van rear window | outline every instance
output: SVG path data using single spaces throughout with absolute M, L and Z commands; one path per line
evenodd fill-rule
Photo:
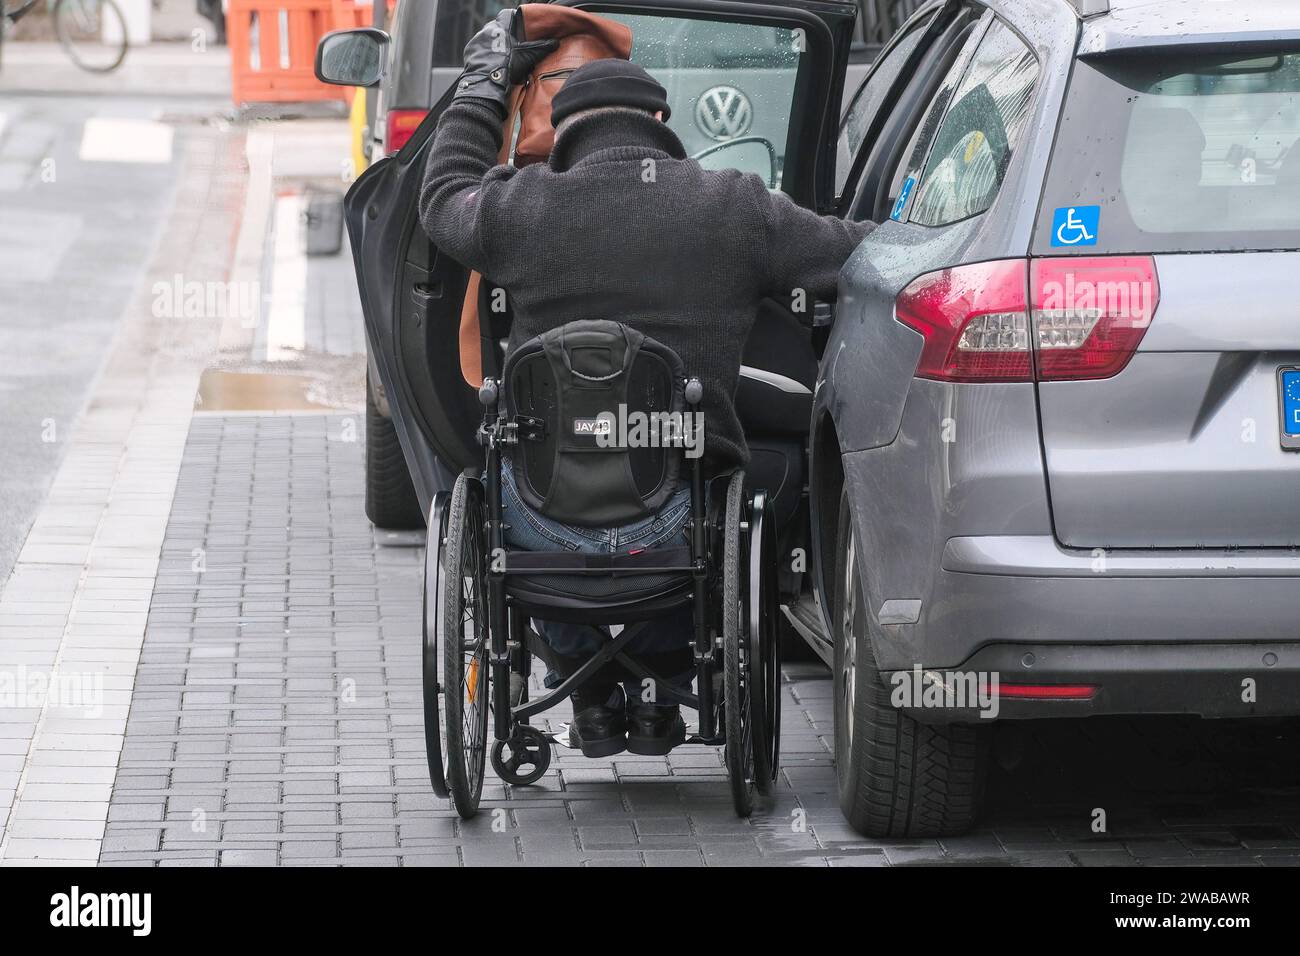
M 1138 253 L 1300 248 L 1300 51 L 1284 50 L 1276 53 L 1115 56 L 1078 61 L 1054 151 L 1035 247 L 1040 254 L 1061 254 L 1077 247 L 1081 252 Z

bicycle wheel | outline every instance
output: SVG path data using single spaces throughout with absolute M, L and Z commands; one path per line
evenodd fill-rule
M 12 22 L 0 24 L 0 27 L 7 29 L 12 27 L 13 23 L 22 17 L 36 4 L 37 0 L 0 0 L 0 19 L 7 20 Z
M 124 60 L 128 47 L 126 21 L 119 7 L 111 0 L 58 0 L 54 13 L 55 32 L 60 44 L 77 66 L 89 72 L 105 73 L 116 69 Z

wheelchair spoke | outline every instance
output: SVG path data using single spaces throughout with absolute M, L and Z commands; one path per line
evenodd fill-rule
M 472 786 L 477 786 L 482 765 L 479 755 L 484 751 L 486 740 L 486 722 L 483 718 L 483 711 L 487 708 L 486 693 L 487 674 L 485 628 L 476 616 L 477 578 L 472 574 L 466 577 L 465 613 L 462 622 L 462 656 L 464 663 L 460 694 L 465 707 L 462 717 L 463 738 L 466 751 L 470 755 L 469 768 Z
M 753 777 L 753 719 L 750 681 L 752 677 L 746 669 L 742 669 L 742 674 L 747 675 L 740 681 L 740 698 L 737 703 L 740 710 L 740 716 L 742 724 L 741 745 L 741 756 L 746 782 L 751 781 Z M 742 651 L 742 657 L 747 666 L 749 662 L 747 652 Z

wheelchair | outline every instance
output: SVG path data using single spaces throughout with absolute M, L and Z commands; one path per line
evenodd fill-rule
M 499 380 L 487 378 L 478 392 L 484 415 L 477 436 L 485 454 L 482 476 L 468 469 L 431 506 L 425 562 L 422 671 L 426 748 L 432 788 L 467 819 L 479 810 L 488 756 L 499 779 L 512 786 L 528 786 L 544 776 L 560 739 L 530 723 L 598 673 L 615 671 L 655 688 L 659 702 L 675 702 L 698 713 L 698 725 L 682 745 L 721 746 L 735 812 L 748 817 L 758 794 L 769 792 L 778 772 L 781 697 L 775 518 L 767 492 L 747 487 L 743 470 L 706 476 L 700 455 L 688 456 L 689 438 L 674 422 L 697 421 L 704 387 L 686 374 L 676 352 L 622 324 L 580 319 L 533 339 L 513 352 Z M 650 515 L 684 483 L 690 488 L 690 510 L 684 544 L 624 553 L 533 552 L 506 548 L 502 498 L 503 458 L 523 499 L 540 514 L 569 524 L 614 528 Z M 602 647 L 548 692 L 530 700 L 529 681 L 534 655 L 550 664 L 554 655 L 529 622 L 533 619 L 623 627 L 614 637 L 602 633 Z M 691 608 L 693 685 L 676 688 L 624 650 L 648 622 L 686 607 Z M 633 442 L 617 434 L 619 414 L 627 421 L 659 422 L 658 439 Z

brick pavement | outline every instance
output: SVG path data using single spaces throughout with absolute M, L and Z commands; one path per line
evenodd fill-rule
M 886 843 L 864 839 L 846 827 L 837 809 L 830 749 L 830 682 L 819 664 L 787 666 L 783 779 L 771 806 L 744 822 L 732 816 L 719 751 L 685 747 L 667 758 L 619 757 L 593 761 L 561 750 L 539 786 L 510 790 L 488 773 L 481 816 L 463 823 L 429 789 L 424 763 L 418 665 L 421 547 L 379 546 L 363 514 L 360 419 L 341 415 L 198 415 L 192 425 L 167 531 L 100 859 L 104 864 L 167 865 L 311 864 L 738 865 L 1131 865 L 1145 863 L 1284 865 L 1300 860 L 1300 794 L 1295 723 L 1206 725 L 1182 720 L 1064 722 L 1005 734 L 987 822 L 966 838 Z M 1108 834 L 1093 834 L 1088 827 L 1095 807 L 1108 811 Z

